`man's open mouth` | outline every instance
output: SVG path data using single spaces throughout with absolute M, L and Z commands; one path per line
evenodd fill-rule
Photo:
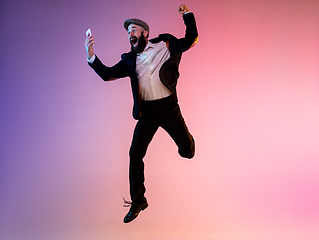
M 135 46 L 137 42 L 138 41 L 136 37 L 132 37 L 131 40 L 132 45 Z

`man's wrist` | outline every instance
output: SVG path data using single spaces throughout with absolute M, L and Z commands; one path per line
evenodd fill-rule
M 95 54 L 90 58 L 91 57 L 87 57 L 87 61 L 90 63 L 93 63 L 96 57 Z

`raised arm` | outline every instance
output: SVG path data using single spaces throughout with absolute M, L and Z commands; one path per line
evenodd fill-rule
M 93 35 L 92 36 L 90 31 L 87 35 L 84 45 L 86 50 L 88 63 L 101 78 L 105 81 L 109 81 L 114 80 L 128 76 L 129 72 L 128 67 L 124 62 L 123 60 L 119 61 L 118 63 L 111 67 L 109 67 L 105 66 L 93 52 L 93 46 L 95 43 L 95 39 Z
M 182 43 L 183 51 L 185 51 L 194 46 L 195 46 L 198 41 L 198 33 L 195 19 L 194 15 L 188 8 L 184 3 L 183 5 L 179 6 L 178 11 L 179 13 L 183 15 L 184 25 L 185 23 L 186 28 L 185 37 L 180 39 L 179 38 L 181 45 Z

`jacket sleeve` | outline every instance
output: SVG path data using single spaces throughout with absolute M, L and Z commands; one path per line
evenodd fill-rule
M 191 13 L 184 14 L 183 17 L 184 23 L 186 27 L 185 37 L 180 39 L 179 40 L 183 49 L 183 51 L 187 51 L 188 49 L 192 47 L 193 44 L 197 42 L 198 38 L 198 33 L 195 19 L 194 14 L 190 12 Z
M 111 67 L 108 67 L 103 64 L 97 56 L 96 56 L 95 60 L 93 63 L 89 63 L 89 64 L 94 70 L 104 81 L 108 81 L 115 80 L 120 78 L 127 77 L 129 74 L 129 69 L 127 65 L 123 60 L 123 59 L 118 62 L 118 63 Z

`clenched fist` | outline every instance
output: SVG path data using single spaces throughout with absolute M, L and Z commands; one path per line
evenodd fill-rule
M 189 11 L 188 7 L 184 4 L 180 6 L 179 5 L 178 10 L 180 14 L 184 14 L 188 12 Z

